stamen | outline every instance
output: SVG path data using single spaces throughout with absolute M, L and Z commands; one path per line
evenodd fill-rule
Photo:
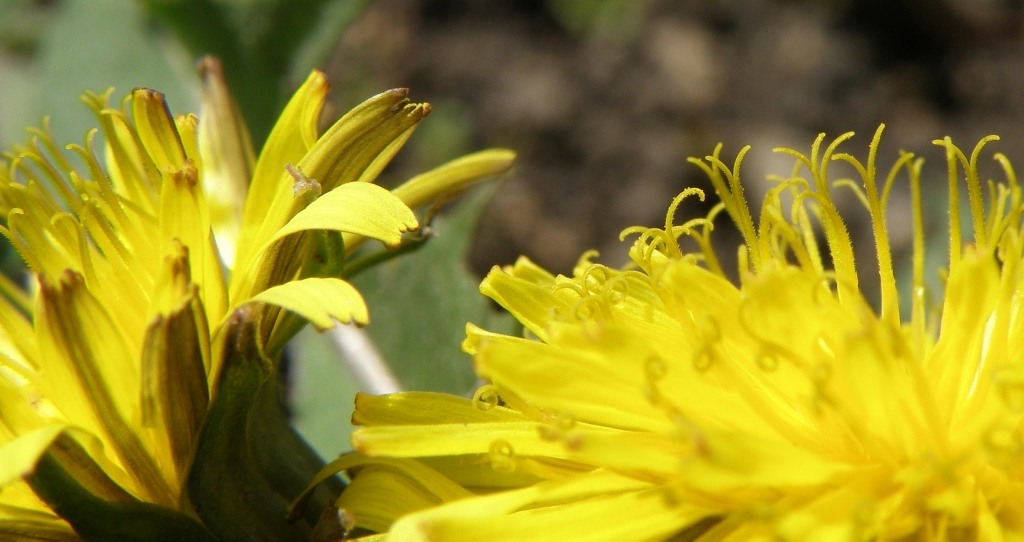
M 596 295 L 602 293 L 604 289 L 604 284 L 608 279 L 608 271 L 606 267 L 598 264 L 594 264 L 587 268 L 582 274 L 579 280 L 587 295 Z
M 693 366 L 697 372 L 705 372 L 710 369 L 713 365 L 717 356 L 717 346 L 718 342 L 721 338 L 721 330 L 717 323 L 709 317 L 704 317 L 698 324 L 698 332 L 699 342 L 695 349 L 692 359 Z
M 677 209 L 684 199 L 695 194 L 700 201 L 704 202 L 705 196 L 704 191 L 694 187 L 689 187 L 675 197 L 673 199 L 668 208 L 666 215 L 664 232 L 672 234 L 673 230 L 674 218 Z M 682 254 L 682 250 L 674 236 L 672 237 L 672 245 L 668 246 L 672 251 L 674 256 L 678 256 Z
M 600 299 L 594 296 L 581 297 L 573 306 L 572 311 L 572 316 L 576 319 L 582 321 L 595 320 L 604 312 Z
M 604 285 L 602 292 L 607 303 L 611 306 L 619 305 L 627 299 L 629 291 L 629 285 L 626 277 L 620 276 L 616 276 L 607 281 Z
M 311 201 L 322 194 L 322 188 L 320 183 L 314 179 L 308 177 L 297 167 L 290 163 L 286 163 L 285 168 L 294 181 L 292 188 L 294 198 L 306 197 Z
M 746 245 L 751 252 L 750 258 L 755 270 L 761 269 L 762 257 L 757 251 L 757 238 L 749 208 L 743 194 L 743 188 L 740 182 L 740 166 L 746 153 L 750 150 L 750 146 L 743 147 L 737 155 L 731 171 L 719 158 L 722 145 L 718 144 L 711 155 L 705 157 L 707 163 L 693 158 L 687 160 L 698 166 L 707 174 L 713 185 L 726 210 L 737 225 L 746 242 Z
M 46 155 L 50 156 L 57 166 L 60 171 L 74 171 L 75 169 L 59 150 L 53 140 L 50 128 L 50 117 L 44 117 L 41 128 L 31 127 L 27 130 L 33 137 L 33 141 L 42 143 L 46 150 Z
M 795 195 L 791 213 L 791 219 L 793 226 L 799 229 L 802 237 L 802 245 L 807 254 L 807 258 L 810 262 L 812 271 L 817 274 L 821 274 L 825 272 L 824 264 L 821 257 L 821 253 L 806 205 L 805 201 L 809 195 L 806 191 Z
M 924 162 L 923 158 L 917 158 L 908 164 L 908 169 L 911 199 L 912 229 L 913 234 L 912 241 L 912 270 L 911 325 L 915 354 L 920 356 L 924 354 L 927 337 L 927 324 L 926 319 L 924 267 L 925 263 L 925 245 L 923 217 L 923 208 L 920 177 Z
M 581 297 L 589 295 L 584 286 L 571 279 L 567 279 L 563 277 L 558 277 L 552 289 L 553 293 L 562 290 L 569 290 Z
M 967 180 L 971 211 L 974 223 L 976 244 L 980 247 L 989 245 L 985 229 L 986 220 L 981 192 L 981 184 L 978 174 L 978 159 L 983 148 L 987 143 L 1000 140 L 998 136 L 991 135 L 983 138 L 978 142 L 972 152 L 969 162 L 964 164 L 967 171 Z
M 510 443 L 502 439 L 496 439 L 491 443 L 488 454 L 490 461 L 491 468 L 496 471 L 501 472 L 514 472 L 516 469 L 516 459 L 514 449 Z
M 475 408 L 482 411 L 487 411 L 497 406 L 500 402 L 500 397 L 497 389 L 494 385 L 488 384 L 477 389 L 472 399 L 472 403 Z
M 898 297 L 896 286 L 883 199 L 887 199 L 887 193 L 897 171 L 906 164 L 909 158 L 907 155 L 902 156 L 893 167 L 885 184 L 885 196 L 879 194 L 876 173 L 876 161 L 879 142 L 884 128 L 884 123 L 876 131 L 869 146 L 867 163 L 863 164 L 851 155 L 843 153 L 835 155 L 832 159 L 844 161 L 853 166 L 860 176 L 864 186 L 873 231 L 880 278 L 881 300 L 881 317 L 891 325 L 898 326 L 900 323 Z

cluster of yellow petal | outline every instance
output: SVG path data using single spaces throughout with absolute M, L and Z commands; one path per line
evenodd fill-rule
M 511 312 L 529 330 L 526 338 L 491 333 L 470 325 L 465 346 L 486 384 L 472 400 L 426 393 L 357 398 L 354 421 L 365 426 L 352 436 L 356 452 L 327 468 L 347 471 L 353 482 L 338 501 L 359 528 L 398 540 L 772 540 L 1013 539 L 1024 537 L 1024 343 L 1021 192 L 1008 160 L 995 155 L 1006 179 L 989 182 L 986 203 L 977 166 L 985 138 L 968 158 L 947 139 L 935 142 L 947 152 L 951 252 L 943 303 L 926 307 L 920 159 L 904 153 L 882 180 L 875 167 L 880 127 L 864 162 L 836 151 L 848 133 L 824 148 L 819 136 L 808 155 L 779 148 L 797 161 L 794 170 L 768 191 L 756 221 L 745 200 L 738 172 L 745 148 L 730 168 L 715 154 L 693 162 L 707 173 L 721 201 L 708 218 L 675 225 L 676 206 L 703 191 L 690 188 L 672 202 L 663 228 L 633 228 L 632 264 L 613 270 L 584 255 L 571 276 L 554 276 L 526 260 L 488 274 L 480 290 Z M 881 283 L 881 307 L 876 311 L 860 292 L 850 236 L 832 198 L 837 187 L 854 189 L 873 224 Z M 909 318 L 901 318 L 886 219 L 891 189 L 909 178 L 914 228 Z M 724 209 L 744 235 L 738 285 L 726 277 L 710 239 L 713 218 Z M 962 244 L 958 187 L 966 181 L 974 243 Z M 850 164 L 857 180 L 834 180 L 827 168 L 836 160 Z M 679 247 L 681 236 L 693 236 L 701 250 L 687 253 Z
M 69 145 L 70 155 L 57 148 L 45 130 L 36 130 L 30 144 L 10 152 L 0 174 L 0 230 L 29 265 L 33 284 L 29 291 L 0 278 L 0 514 L 0 536 L 71 536 L 70 528 L 36 498 L 48 492 L 34 474 L 54 461 L 89 495 L 110 503 L 144 502 L 194 514 L 182 500 L 187 477 L 200 461 L 193 457 L 204 421 L 216 398 L 224 364 L 240 363 L 235 348 L 271 363 L 291 336 L 308 321 L 323 330 L 336 322 L 366 324 L 369 316 L 361 295 L 343 278 L 345 258 L 362 239 L 378 239 L 391 248 L 400 244 L 403 232 L 418 228 L 418 221 L 402 196 L 372 183 L 429 110 L 429 105 L 410 103 L 404 89 L 388 91 L 365 101 L 321 135 L 316 128 L 328 88 L 323 74 L 314 71 L 289 102 L 257 159 L 214 59 L 203 61 L 203 122 L 193 115 L 172 117 L 160 92 L 138 88 L 117 108 L 107 107 L 109 93 L 83 97 L 100 123 L 82 146 Z M 512 157 L 508 151 L 484 151 L 409 181 L 420 204 L 508 167 Z M 247 324 L 252 345 L 231 344 Z M 43 497 L 63 517 L 86 510 L 59 510 L 53 499 Z M 284 507 L 271 518 L 284 524 Z M 241 463 L 248 451 L 234 450 Z

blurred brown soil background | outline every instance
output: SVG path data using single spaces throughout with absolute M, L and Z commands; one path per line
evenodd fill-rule
M 818 1 L 690 0 L 379 0 L 370 4 L 346 32 L 327 65 L 337 109 L 342 111 L 381 88 L 410 87 L 413 100 L 432 102 L 433 112 L 420 129 L 438 137 L 416 136 L 396 166 L 400 175 L 480 147 L 503 146 L 518 151 L 518 163 L 485 212 L 470 260 L 478 273 L 524 254 L 554 271 L 567 273 L 584 249 L 598 248 L 610 264 L 623 264 L 625 252 L 617 233 L 627 226 L 662 224 L 669 200 L 687 186 L 710 186 L 686 157 L 708 155 L 719 141 L 729 163 L 743 144 L 754 146 L 744 165 L 743 176 L 752 204 L 769 185 L 765 173 L 789 174 L 793 160 L 770 152 L 782 144 L 806 152 L 819 131 L 833 137 L 850 130 L 858 136 L 842 148 L 865 160 L 869 139 L 880 122 L 887 124 L 879 160 L 880 172 L 886 172 L 902 148 L 926 156 L 926 193 L 939 193 L 930 230 L 942 235 L 946 176 L 943 152 L 930 141 L 950 134 L 968 153 L 980 136 L 995 133 L 1003 138 L 990 150 L 1004 152 L 1024 170 L 1024 43 L 1021 38 L 1021 1 L 849 0 Z M 890 228 L 897 248 L 910 243 L 905 187 L 894 190 Z M 872 241 L 851 198 L 845 198 L 853 229 L 861 228 L 861 263 L 871 266 Z M 420 139 L 435 141 L 429 149 L 415 146 Z M 704 213 L 692 203 L 689 214 Z

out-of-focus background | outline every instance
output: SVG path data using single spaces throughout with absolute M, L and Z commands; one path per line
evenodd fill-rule
M 370 95 L 390 87 L 410 87 L 413 100 L 432 102 L 433 110 L 386 176 L 397 180 L 469 151 L 497 145 L 517 150 L 519 161 L 481 213 L 475 236 L 453 236 L 469 244 L 467 260 L 477 275 L 524 254 L 556 272 L 568 272 L 582 251 L 596 247 L 610 264 L 623 264 L 625 249 L 617 233 L 627 226 L 663 224 L 666 205 L 686 185 L 708 186 L 686 157 L 707 155 L 720 140 L 729 159 L 745 144 L 753 145 L 743 170 L 751 201 L 766 189 L 765 173 L 789 174 L 792 161 L 770 151 L 784 145 L 805 151 L 818 132 L 859 134 L 843 148 L 863 156 L 877 124 L 886 123 L 879 163 L 887 168 L 902 148 L 927 157 L 925 192 L 939 195 L 928 203 L 936 240 L 932 255 L 942 261 L 946 178 L 942 151 L 930 142 L 947 134 L 969 150 L 980 137 L 994 133 L 1003 139 L 992 147 L 1024 165 L 1024 11 L 1021 0 L 315 0 L 0 0 L 0 141 L 4 149 L 25 138 L 23 129 L 49 114 L 58 141 L 80 142 L 91 119 L 76 97 L 84 89 L 118 88 L 118 96 L 138 85 L 164 90 L 174 112 L 195 111 L 198 101 L 194 60 L 201 51 L 221 55 L 257 140 L 263 138 L 285 97 L 314 66 L 326 71 L 334 87 L 325 124 Z M 406 386 L 464 392 L 471 373 L 449 378 L 437 365 L 417 365 L 416 358 L 439 356 L 462 368 L 470 365 L 458 352 L 458 328 L 448 338 L 408 323 L 411 314 L 397 309 L 380 328 L 443 345 L 455 354 L 422 354 L 415 345 L 389 357 Z M 904 190 L 894 191 L 890 228 L 897 249 L 910 243 L 909 214 L 900 210 Z M 297 396 L 347 402 L 351 389 L 310 385 L 297 383 Z M 861 231 L 861 261 L 870 276 L 872 240 L 855 217 L 850 228 Z M 337 439 L 317 443 L 322 451 L 344 446 L 343 431 Z M 342 413 L 310 433 L 331 433 Z M 383 300 L 369 303 L 400 305 L 378 284 Z M 405 275 L 409 297 L 423 289 Z M 845 209 L 855 216 L 857 203 L 849 197 Z M 422 287 L 446 292 L 436 281 Z M 413 310 L 412 320 L 430 320 Z M 332 354 L 312 355 L 320 363 Z
M 347 103 L 353 90 L 399 84 L 412 86 L 417 96 L 437 103 L 437 113 L 472 145 L 508 145 L 521 153 L 516 172 L 488 208 L 472 253 L 472 263 L 478 271 L 524 254 L 549 267 L 566 273 L 584 248 L 597 248 L 615 264 L 624 253 L 616 235 L 627 226 L 662 222 L 665 204 L 687 184 L 707 186 L 698 170 L 684 161 L 687 156 L 709 154 L 717 142 L 725 142 L 725 155 L 731 158 L 742 145 L 752 145 L 744 176 L 754 194 L 767 187 L 764 173 L 788 174 L 791 160 L 772 153 L 773 146 L 789 146 L 805 152 L 819 131 L 835 136 L 851 130 L 861 135 L 844 149 L 863 153 L 879 122 L 887 125 L 880 164 L 891 163 L 902 149 L 925 154 L 943 183 L 942 151 L 930 142 L 947 134 L 970 148 L 982 136 L 996 132 L 1004 139 L 997 149 L 1024 160 L 1024 49 L 1021 1 L 853 0 L 812 1 L 544 0 L 517 2 L 466 0 L 385 0 L 371 4 L 344 33 L 327 66 Z M 893 227 L 907 235 L 896 243 L 909 242 L 909 227 Z

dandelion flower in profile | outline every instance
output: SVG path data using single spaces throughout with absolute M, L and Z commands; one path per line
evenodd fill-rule
M 796 160 L 795 170 L 766 193 L 758 218 L 749 210 L 739 178 L 743 150 L 731 167 L 716 153 L 694 163 L 708 175 L 720 200 L 707 218 L 676 224 L 676 208 L 704 193 L 690 187 L 671 202 L 663 228 L 631 228 L 630 265 L 612 269 L 584 255 L 571 276 L 554 276 L 527 260 L 490 272 L 480 290 L 512 313 L 527 330 L 527 337 L 505 336 L 470 326 L 464 348 L 473 355 L 477 373 L 488 382 L 470 399 L 426 393 L 357 397 L 355 453 L 337 459 L 325 472 L 346 471 L 353 481 L 338 502 L 358 531 L 396 540 L 998 540 L 1024 537 L 1024 342 L 1022 194 L 1007 158 L 995 154 L 1003 180 L 983 183 L 977 167 L 987 137 L 967 156 L 947 138 L 937 142 L 947 156 L 950 242 L 943 302 L 932 305 L 926 292 L 921 159 L 903 153 L 889 171 L 875 166 L 880 127 L 864 160 L 837 151 L 850 133 L 825 146 L 820 136 L 807 154 L 779 149 Z M 880 304 L 862 294 L 850 233 L 835 203 L 835 192 L 854 190 L 871 220 L 880 279 Z M 898 292 L 886 218 L 892 191 L 908 180 L 913 228 L 912 273 L 904 300 Z M 713 218 L 724 210 L 742 232 L 738 281 L 730 280 L 711 236 Z M 837 161 L 851 165 L 857 180 L 834 180 L 829 167 Z M 965 181 L 969 213 L 961 213 L 959 194 Z M 691 236 L 698 250 L 683 251 L 680 239 Z M 971 242 L 961 240 L 962 221 L 974 231 Z
M 285 506 L 319 468 L 319 461 L 291 429 L 277 404 L 275 366 L 284 344 L 308 321 L 321 330 L 337 322 L 365 324 L 369 314 L 361 296 L 344 278 L 347 255 L 364 239 L 376 239 L 393 248 L 419 223 L 409 208 L 509 165 L 509 152 L 493 151 L 464 158 L 411 181 L 416 198 L 371 184 L 430 107 L 409 102 L 403 89 L 381 93 L 352 110 L 322 135 L 316 128 L 327 91 L 324 75 L 315 71 L 291 99 L 257 158 L 214 60 L 203 60 L 203 121 L 192 115 L 171 117 L 160 92 L 138 88 L 116 109 L 108 105 L 109 94 L 85 94 L 84 101 L 96 114 L 103 140 L 90 133 L 84 145 L 58 149 L 45 130 L 35 131 L 31 143 L 8 154 L 0 172 L 0 230 L 30 267 L 32 287 L 26 290 L 3 278 L 0 286 L 0 539 L 199 540 L 306 540 L 321 511 L 288 525 Z

